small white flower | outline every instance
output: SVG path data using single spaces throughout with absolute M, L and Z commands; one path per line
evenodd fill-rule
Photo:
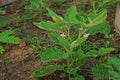
M 67 36 L 63 33 L 59 35 L 62 37 L 66 37 Z
M 84 34 L 83 37 L 85 38 L 89 38 L 87 37 L 91 34 Z

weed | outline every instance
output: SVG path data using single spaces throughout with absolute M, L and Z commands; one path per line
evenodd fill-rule
M 7 43 L 14 44 L 18 44 L 20 40 L 20 39 L 14 36 L 10 36 L 15 33 L 13 32 L 15 31 L 10 30 L 6 30 L 0 33 L 0 42 L 5 43 L 9 44 Z M 2 46 L 0 46 L 0 53 L 3 53 L 4 50 Z
M 41 21 L 42 17 L 42 16 L 46 6 L 45 5 L 47 4 L 44 4 L 48 2 L 48 0 L 30 0 L 30 4 L 26 6 L 25 5 L 26 12 L 24 16 L 22 17 L 25 19 L 31 19 L 35 17 L 36 15 Z M 29 17 L 28 18 L 28 16 L 29 16 Z

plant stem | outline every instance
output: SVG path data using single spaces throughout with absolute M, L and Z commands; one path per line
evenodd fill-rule
M 81 32 L 81 30 L 79 30 L 79 33 L 78 38 L 80 38 L 87 30 L 85 28 L 85 30 Z
M 67 33 L 66 33 L 70 41 L 71 43 L 72 41 L 70 34 L 70 30 L 69 26 L 65 26 Z
M 96 12 L 96 6 L 95 8 L 96 3 L 95 0 L 92 4 L 93 8 L 93 11 Z

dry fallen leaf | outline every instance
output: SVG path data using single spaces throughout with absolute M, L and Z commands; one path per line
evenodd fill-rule
M 20 42 L 19 45 L 19 47 L 25 47 L 26 45 L 26 43 L 24 42 Z

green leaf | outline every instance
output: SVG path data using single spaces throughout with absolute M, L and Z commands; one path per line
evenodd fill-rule
M 40 8 L 43 2 L 43 0 L 30 0 L 30 4 L 26 6 L 25 5 L 25 9 L 31 10 L 35 10 Z
M 104 10 L 99 13 L 91 13 L 91 14 L 86 21 L 86 24 L 82 25 L 86 28 L 91 29 L 105 22 L 106 22 L 107 14 L 107 10 Z M 83 24 L 83 23 L 82 22 L 82 24 Z
M 77 16 L 77 11 L 76 6 L 71 6 L 73 7 L 70 7 L 64 16 L 64 19 L 68 22 L 76 22 L 77 21 L 76 14 Z
M 79 38 L 72 42 L 71 46 L 74 47 L 81 45 L 84 41 L 85 43 L 86 38 L 82 37 L 80 38 Z
M 93 70 L 94 80 L 109 80 L 110 78 L 109 70 L 112 70 L 112 67 L 103 63 L 98 63 L 97 65 L 93 67 L 92 72 Z
M 86 53 L 87 58 L 88 57 L 92 57 L 103 56 L 110 53 L 111 52 L 115 50 L 114 48 L 102 48 L 97 51 L 98 50 L 91 50 Z
M 63 66 L 59 65 L 51 65 L 43 67 L 41 69 L 37 70 L 33 73 L 32 73 L 30 77 L 32 78 L 36 78 L 43 77 L 47 75 L 49 75 L 53 73 L 58 70 L 63 70 L 65 68 Z
M 99 13 L 92 13 L 89 17 L 88 19 L 90 23 L 92 23 L 103 20 L 103 21 L 106 20 L 107 16 L 107 10 L 106 9 L 104 10 Z
M 77 75 L 78 76 L 74 78 L 70 78 L 70 80 L 85 80 L 83 76 Z
M 107 63 L 112 65 L 112 67 L 113 65 L 116 71 L 117 69 L 120 73 L 120 58 L 112 58 L 108 59 Z
M 75 76 L 75 80 L 85 80 L 85 78 L 83 76 L 79 75 L 78 74 L 76 78 Z
M 101 33 L 106 35 L 109 34 L 111 29 L 110 26 L 106 20 L 105 22 L 94 27 L 87 32 L 92 35 L 93 35 L 97 33 Z
M 110 69 L 109 74 L 112 76 L 113 80 L 120 80 L 120 71 L 119 73 L 111 70 Z
M 85 64 L 85 58 L 80 59 L 82 58 L 78 59 L 76 62 L 77 66 L 81 67 L 82 66 Z
M 0 42 L 6 43 L 17 44 L 19 43 L 20 39 L 14 36 L 10 36 L 15 32 L 11 30 L 6 30 L 1 33 L 0 34 Z
M 80 59 L 86 58 L 85 57 L 85 55 L 83 51 L 79 49 L 78 51 L 74 53 L 74 57 Z
M 99 52 L 99 56 L 102 56 L 110 53 L 116 49 L 112 48 L 102 48 L 97 52 Z
M 4 14 L 6 11 L 1 8 L 0 9 L 0 14 Z
M 98 56 L 99 52 L 95 50 L 91 50 L 87 52 L 86 55 L 88 57 L 95 57 L 99 56 L 99 54 Z
M 6 25 L 10 23 L 10 19 L 4 16 L 0 16 L 0 27 L 3 27 L 8 26 Z
M 107 8 L 112 5 L 118 2 L 120 2 L 120 0 L 105 0 L 104 2 L 103 0 L 102 6 L 99 7 L 103 8 Z
M 73 52 L 75 53 L 73 54 L 76 59 L 76 63 L 78 67 L 79 65 L 79 67 L 85 64 L 85 60 L 86 56 L 82 50 L 78 50 L 77 52 Z
M 48 21 L 44 22 L 46 21 L 43 21 L 39 23 L 35 23 L 33 24 L 40 28 L 45 30 L 52 31 L 60 31 L 61 29 L 59 25 L 55 23 Z
M 67 73 L 75 75 L 77 73 L 78 69 L 71 67 L 66 68 L 65 70 Z
M 68 0 L 51 0 L 54 2 L 59 5 L 61 5 Z
M 120 58 L 111 58 L 109 59 L 108 59 L 107 63 L 113 67 L 113 70 L 110 70 L 109 72 L 113 79 L 116 80 L 120 80 Z
M 85 17 L 83 16 L 80 15 L 82 14 L 77 14 L 77 19 L 81 22 L 86 23 Z
M 60 73 L 60 78 L 64 79 L 66 76 L 65 72 L 64 74 L 63 72 L 61 75 Z
M 69 42 L 68 38 L 59 36 L 60 35 L 55 34 L 51 34 L 53 33 L 49 34 L 49 36 L 54 42 L 67 49 L 71 48 L 70 47 L 70 40 Z
M 26 20 L 35 18 L 35 15 L 34 15 L 30 13 L 27 13 L 23 15 L 22 18 Z
M 47 62 L 55 61 L 60 60 L 66 58 L 67 54 L 59 49 L 55 47 L 51 48 L 47 48 L 45 52 L 42 54 L 41 59 L 42 61 Z
M 0 53 L 1 55 L 4 51 L 4 49 L 1 45 L 0 47 Z
M 60 25 L 66 25 L 66 21 L 60 16 L 58 15 L 49 8 L 47 8 L 47 9 L 49 13 L 49 14 L 56 23 Z

